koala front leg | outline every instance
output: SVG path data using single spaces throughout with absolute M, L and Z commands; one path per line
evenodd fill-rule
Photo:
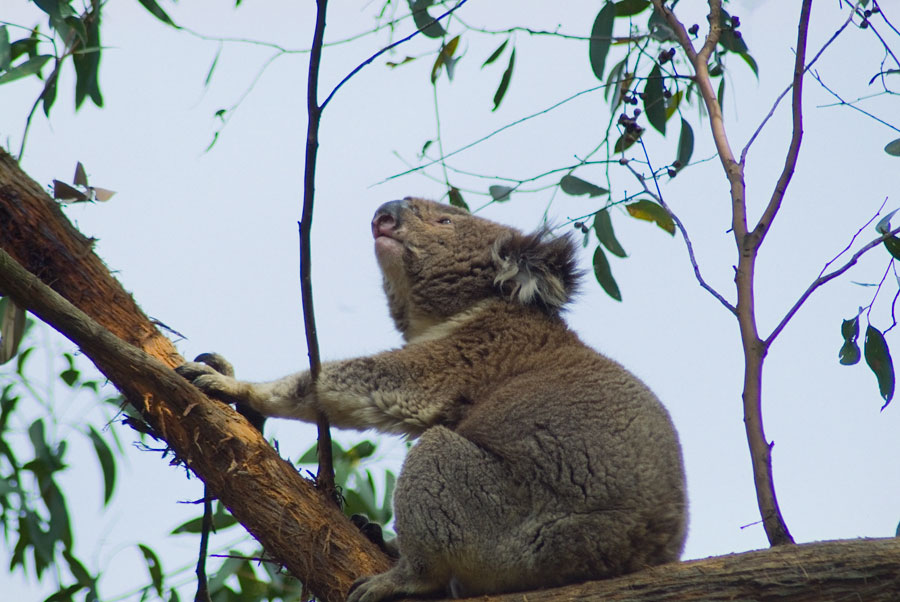
M 266 416 L 293 418 L 306 421 L 315 421 L 315 413 L 313 408 L 309 372 L 304 371 L 267 383 L 251 383 L 235 379 L 230 364 L 217 354 L 201 354 L 195 361 L 186 363 L 175 369 L 179 374 L 189 380 L 196 386 L 210 396 L 228 403 L 247 406 Z

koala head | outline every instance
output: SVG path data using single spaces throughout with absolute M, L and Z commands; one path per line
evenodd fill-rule
M 568 237 L 551 237 L 545 229 L 529 234 L 472 215 L 465 210 L 417 198 L 387 202 L 377 210 L 372 222 L 376 256 L 384 276 L 384 285 L 393 319 L 407 341 L 423 330 L 465 310 L 488 298 L 502 298 L 514 303 L 538 308 L 550 314 L 557 314 L 573 293 L 580 275 L 576 269 L 575 246 Z

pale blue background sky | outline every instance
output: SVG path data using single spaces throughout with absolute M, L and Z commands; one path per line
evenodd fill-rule
M 211 349 L 227 355 L 243 378 L 265 380 L 306 366 L 298 283 L 297 236 L 305 127 L 306 55 L 282 56 L 264 73 L 208 154 L 203 152 L 218 125 L 212 113 L 235 102 L 273 51 L 243 44 L 225 44 L 209 89 L 202 86 L 218 45 L 168 28 L 151 18 L 137 2 L 115 2 L 105 8 L 101 81 L 107 108 L 72 111 L 72 72 L 67 67 L 50 121 L 36 115 L 22 165 L 40 183 L 70 178 L 76 161 L 84 162 L 92 184 L 119 191 L 109 203 L 68 207 L 65 212 L 85 234 L 99 238 L 97 251 L 147 312 L 189 337 L 178 346 L 186 358 Z M 614 302 L 588 277 L 568 320 L 588 343 L 625 364 L 653 388 L 670 410 L 683 440 L 690 489 L 691 525 L 685 557 L 692 558 L 763 547 L 740 408 L 741 356 L 736 322 L 693 279 L 682 240 L 616 212 L 613 225 L 630 258 L 612 262 L 625 302 Z M 872 290 L 851 283 L 877 281 L 888 264 L 887 254 L 878 249 L 848 275 L 813 296 L 771 350 L 765 375 L 765 421 L 773 447 L 776 485 L 785 519 L 798 541 L 893 534 L 900 517 L 900 415 L 895 405 L 882 412 L 874 378 L 865 366 L 839 367 L 840 321 L 870 301 Z M 429 58 L 390 71 L 382 57 L 352 80 L 327 108 L 322 126 L 313 253 L 313 273 L 320 341 L 326 360 L 364 354 L 400 344 L 385 309 L 369 231 L 370 214 L 384 201 L 408 195 L 440 197 L 442 186 L 417 174 L 378 184 L 406 167 L 394 153 L 411 161 L 435 129 Z M 881 149 L 899 134 L 847 108 L 827 107 L 834 100 L 808 77 L 803 151 L 789 195 L 759 259 L 757 316 L 766 334 L 819 272 L 883 203 L 895 209 L 899 162 Z M 75 538 L 93 570 L 105 570 L 100 592 L 112 598 L 147 582 L 135 541 L 150 543 L 160 553 L 167 571 L 194 562 L 195 540 L 166 539 L 164 533 L 199 510 L 176 503 L 200 497 L 200 485 L 152 454 L 131 450 L 113 509 L 97 516 L 101 489 L 92 450 L 72 439 L 73 475 L 64 480 L 77 521 Z M 481 71 L 480 64 L 502 39 L 464 34 L 455 80 L 439 82 L 443 146 L 447 152 L 597 83 L 587 63 L 587 43 L 518 34 L 516 71 L 501 109 L 491 114 L 491 100 L 506 58 Z M 454 167 L 491 175 L 523 178 L 574 162 L 598 143 L 610 115 L 599 91 L 514 128 L 450 160 Z M 759 81 L 733 56 L 724 109 L 731 143 L 737 153 L 791 77 L 798 3 L 744 1 L 730 3 L 761 72 Z M 733 249 L 727 184 L 716 159 L 686 170 L 662 188 L 664 196 L 690 230 L 705 277 L 732 301 Z M 205 34 L 262 39 L 293 48 L 308 48 L 313 23 L 313 2 L 246 2 L 237 12 L 212 1 L 166 5 L 175 21 Z M 563 14 L 538 1 L 470 2 L 459 13 L 469 23 L 499 28 L 518 24 L 588 36 L 599 2 L 568 2 Z M 825 82 L 850 100 L 876 92 L 867 85 L 883 56 L 870 33 L 852 27 L 824 55 L 817 67 Z M 780 172 L 790 127 L 785 103 L 750 151 L 747 178 L 751 216 L 758 216 Z M 17 151 L 24 118 L 40 87 L 35 80 L 0 86 L 0 141 Z M 387 40 L 382 34 L 325 50 L 321 95 Z M 332 2 L 326 41 L 344 38 L 371 28 L 378 3 Z M 510 203 L 485 209 L 484 216 L 528 229 L 538 224 L 551 192 L 515 195 Z M 809 50 L 814 54 L 847 16 L 835 2 L 815 5 Z M 268 430 L 293 457 L 313 443 L 314 431 L 300 424 L 272 421 Z M 591 200 L 558 195 L 549 211 L 556 223 L 597 209 Z M 27 3 L 0 10 L 0 19 L 29 26 L 45 20 Z M 664 141 L 654 134 L 646 139 L 655 165 L 673 159 L 678 135 Z M 714 156 L 706 124 L 687 111 L 697 136 L 694 160 Z M 891 276 L 872 316 L 881 330 L 890 325 L 890 299 L 897 286 Z M 35 600 L 44 597 L 20 576 L 3 574 L 0 588 Z M 879 97 L 862 106 L 890 121 L 898 116 L 896 97 Z M 628 174 L 612 170 L 615 197 L 638 186 Z M 419 38 L 392 58 L 429 52 L 437 42 Z M 585 168 L 577 175 L 606 186 L 603 168 Z M 397 466 L 401 443 L 384 447 L 385 462 Z M 82 399 L 63 421 L 95 411 Z M 412 30 L 408 21 L 397 26 L 398 37 Z M 486 201 L 466 192 L 471 207 Z M 482 191 L 497 180 L 475 181 Z M 877 235 L 870 226 L 860 241 Z M 704 23 L 699 13 L 684 20 Z

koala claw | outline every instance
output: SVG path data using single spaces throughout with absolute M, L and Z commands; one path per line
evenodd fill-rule
M 346 602 L 379 602 L 394 597 L 400 593 L 398 588 L 386 574 L 382 574 L 373 576 L 360 578 L 351 586 L 347 597 Z

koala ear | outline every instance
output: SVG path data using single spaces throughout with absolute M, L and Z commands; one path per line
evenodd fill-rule
M 492 259 L 497 271 L 493 283 L 503 292 L 524 305 L 534 304 L 551 311 L 558 311 L 574 294 L 580 273 L 576 268 L 575 247 L 569 236 L 551 237 L 548 230 L 542 229 L 530 234 L 512 233 L 501 236 L 494 244 L 492 250 Z

